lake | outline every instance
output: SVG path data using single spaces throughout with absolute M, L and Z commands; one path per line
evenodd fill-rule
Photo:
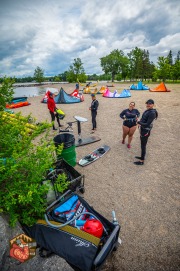
M 21 96 L 31 97 L 43 95 L 49 90 L 54 93 L 60 91 L 56 88 L 52 88 L 40 86 L 36 86 L 32 87 L 14 87 L 14 93 L 13 97 L 23 97 Z

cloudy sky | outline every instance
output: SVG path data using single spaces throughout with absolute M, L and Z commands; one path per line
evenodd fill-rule
M 56 75 L 69 69 L 75 58 L 81 58 L 86 74 L 101 74 L 100 58 L 109 54 L 112 50 L 117 49 L 121 50 L 126 54 L 136 47 L 150 51 L 150 60 L 156 63 L 158 56 L 167 56 L 169 50 L 172 50 L 174 58 L 180 49 L 180 0 L 88 0 L 0 0 L 0 76 L 33 76 L 34 71 L 37 66 L 43 68 L 45 76 Z

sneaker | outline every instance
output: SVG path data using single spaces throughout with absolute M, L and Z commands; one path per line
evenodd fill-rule
M 64 126 L 60 124 L 59 127 L 63 127 Z
M 129 144 L 127 144 L 127 148 L 129 148 L 130 150 L 131 146 L 130 144 Z
M 136 165 L 144 165 L 144 162 L 140 161 L 138 161 L 133 163 Z
M 122 144 L 125 144 L 125 140 L 122 140 Z
M 53 128 L 53 130 L 57 130 L 57 128 Z

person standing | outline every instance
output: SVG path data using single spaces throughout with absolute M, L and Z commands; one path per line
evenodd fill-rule
M 122 129 L 123 127 L 123 133 L 122 144 L 125 144 L 125 140 L 128 135 L 128 142 L 127 147 L 130 148 L 131 148 L 131 142 L 133 138 L 133 136 L 136 130 L 137 126 L 137 121 L 140 115 L 140 112 L 136 109 L 135 108 L 135 104 L 136 103 L 132 102 L 129 104 L 129 108 L 124 110 L 120 113 L 120 118 L 124 119 Z
M 92 99 L 91 106 L 90 105 L 89 110 L 91 110 L 92 120 L 92 133 L 94 133 L 94 132 L 97 128 L 96 118 L 97 114 L 97 110 L 98 110 L 99 103 L 96 99 L 96 98 L 95 94 L 91 94 Z
M 51 119 L 53 123 L 53 130 L 58 130 L 55 127 L 54 122 L 56 117 L 57 122 L 60 128 L 62 125 L 60 123 L 59 117 L 57 113 L 56 112 L 56 105 L 54 99 L 54 94 L 52 92 L 48 91 L 47 94 L 48 95 L 47 106 L 49 110 L 51 117 Z
M 150 100 L 147 100 L 146 105 L 147 110 L 143 113 L 141 120 L 139 121 L 138 122 L 140 128 L 140 132 L 141 150 L 141 157 L 135 156 L 136 159 L 138 159 L 140 160 L 133 163 L 136 165 L 144 165 L 144 163 L 146 152 L 146 147 L 151 130 L 153 126 L 153 121 L 158 118 L 158 113 L 156 109 L 152 108 L 154 107 L 154 102 L 152 99 L 148 99 Z

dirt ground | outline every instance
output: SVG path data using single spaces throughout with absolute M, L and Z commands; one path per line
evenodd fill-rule
M 99 142 L 76 148 L 77 161 L 103 144 L 109 145 L 111 149 L 106 155 L 86 167 L 75 166 L 76 170 L 85 176 L 85 192 L 84 196 L 85 200 L 107 219 L 112 220 L 111 211 L 115 210 L 117 218 L 121 226 L 120 237 L 122 241 L 122 245 L 107 260 L 102 269 L 104 271 L 127 271 L 131 270 L 135 271 L 170 270 L 175 271 L 180 270 L 180 263 L 179 256 L 180 248 L 179 244 L 180 238 L 179 234 L 180 230 L 179 225 L 179 186 L 180 168 L 179 164 L 180 142 L 179 143 L 180 121 L 180 84 L 167 84 L 166 86 L 173 91 L 165 93 L 154 93 L 147 91 L 131 91 L 132 98 L 105 98 L 100 95 L 96 95 L 99 102 L 99 108 L 97 118 L 97 130 L 94 134 L 101 138 Z M 132 148 L 128 149 L 126 145 L 121 145 L 122 135 L 122 121 L 119 116 L 120 112 L 124 109 L 128 108 L 129 103 L 133 100 L 136 104 L 136 108 L 140 111 L 141 115 L 145 109 L 145 102 L 150 98 L 154 100 L 160 117 L 154 122 L 154 126 L 147 147 L 147 154 L 144 166 L 137 166 L 133 164 L 136 155 L 140 156 L 140 148 L 139 131 L 136 130 L 132 143 Z M 66 125 L 66 122 L 74 120 L 73 115 L 84 117 L 89 120 L 82 124 L 82 138 L 89 137 L 92 128 L 90 111 L 88 109 L 91 103 L 91 96 L 88 94 L 84 94 L 84 102 L 76 104 L 61 104 L 57 106 L 67 114 L 62 124 Z M 46 104 L 41 103 L 42 96 L 28 98 L 30 106 L 19 108 L 14 110 L 15 113 L 21 111 L 23 116 L 30 113 L 39 121 L 51 120 Z M 71 93 L 75 88 L 75 84 L 61 84 L 50 86 L 59 88 L 62 86 L 67 93 Z M 118 84 L 114 83 L 115 87 L 109 88 L 113 92 L 116 88 L 119 93 L 124 89 L 128 88 L 131 83 Z M 74 134 L 77 139 L 77 129 L 76 124 L 73 124 Z M 59 132 L 52 131 L 52 138 Z M 158 83 L 154 85 L 148 84 L 150 88 L 156 87 Z M 99 89 L 103 83 L 99 83 L 97 87 Z

